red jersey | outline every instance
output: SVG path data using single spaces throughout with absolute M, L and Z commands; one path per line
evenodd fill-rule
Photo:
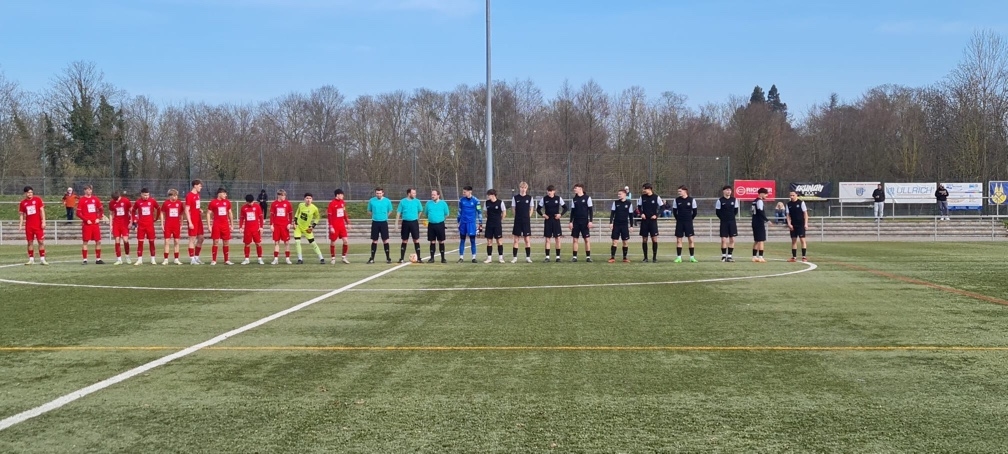
M 200 202 L 200 197 L 199 193 L 195 193 L 191 191 L 186 194 L 185 202 L 185 206 L 194 224 L 198 222 L 202 217 L 202 212 Z
M 239 226 L 249 230 L 257 230 L 263 227 L 263 213 L 261 207 L 256 203 L 250 203 L 242 206 L 240 210 L 239 221 Z
M 131 220 L 130 209 L 131 211 L 131 203 L 129 199 L 125 197 L 120 197 L 110 202 L 109 211 L 111 212 L 112 220 L 114 224 L 122 225 L 129 224 Z
M 29 199 L 23 199 L 20 203 L 19 208 L 19 212 L 25 216 L 25 224 L 26 228 L 33 228 L 37 229 L 42 228 L 42 218 L 41 214 L 44 204 L 41 198 L 37 196 L 34 196 Z
M 141 198 L 134 202 L 132 209 L 133 220 L 139 227 L 153 227 L 156 219 L 158 218 L 159 210 L 158 202 L 152 198 L 145 200 Z
M 271 204 L 270 213 L 271 225 L 275 226 L 275 228 L 287 228 L 291 225 L 293 213 L 292 204 L 287 200 L 282 201 L 275 201 Z
M 164 218 L 165 226 L 181 226 L 181 221 L 183 217 L 182 208 L 183 210 L 183 202 L 180 200 L 171 201 L 170 199 L 163 202 L 160 211 Z
M 104 208 L 98 197 L 92 195 L 91 197 L 83 196 L 79 198 L 76 208 L 76 216 L 83 221 L 85 225 L 92 224 L 97 224 L 104 214 Z
M 345 207 L 345 200 L 333 199 L 328 206 L 327 215 L 328 223 L 333 226 L 340 227 L 345 227 L 348 219 Z
M 221 227 L 229 225 L 231 206 L 231 202 L 226 199 L 213 199 L 208 204 L 208 212 L 211 213 L 214 227 L 222 226 Z

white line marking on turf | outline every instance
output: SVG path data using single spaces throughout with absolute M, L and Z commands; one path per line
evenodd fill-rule
M 642 282 L 629 282 L 582 284 L 572 284 L 529 286 L 468 287 L 426 288 L 389 288 L 355 289 L 349 291 L 353 292 L 416 292 L 453 291 L 473 291 L 557 289 L 589 288 L 635 286 L 668 285 L 702 283 L 732 281 L 779 277 L 804 273 L 818 269 L 816 264 L 809 262 L 803 262 L 806 268 L 798 270 L 774 274 L 713 278 L 689 280 Z
M 127 371 L 110 378 L 70 393 L 42 405 L 6 418 L 0 421 L 0 431 L 25 421 L 61 407 L 81 398 L 175 360 L 189 355 L 207 347 L 217 344 L 232 337 L 287 315 L 305 308 L 355 287 L 383 276 L 409 265 L 405 263 L 385 270 L 289 308 L 220 335 L 201 343 Z

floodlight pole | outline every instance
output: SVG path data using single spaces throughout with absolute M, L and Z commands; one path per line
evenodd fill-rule
M 492 89 L 491 66 L 491 30 L 490 7 L 490 0 L 486 0 L 486 110 L 485 114 L 486 120 L 486 190 L 493 188 L 493 147 L 492 124 Z

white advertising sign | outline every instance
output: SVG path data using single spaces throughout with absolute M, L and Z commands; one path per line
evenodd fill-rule
M 942 183 L 949 194 L 947 199 L 949 208 L 955 210 L 980 210 L 983 204 L 984 186 L 982 183 Z
M 839 182 L 839 198 L 842 203 L 873 202 L 872 194 L 879 184 L 879 182 Z
M 885 183 L 884 189 L 886 193 L 887 203 L 935 203 L 935 193 L 937 189 L 937 183 Z

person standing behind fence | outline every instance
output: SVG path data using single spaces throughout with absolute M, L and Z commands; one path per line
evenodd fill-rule
M 880 222 L 883 217 L 884 213 L 884 205 L 886 197 L 883 188 L 883 184 L 879 183 L 877 189 L 873 190 L 872 196 L 874 203 L 874 216 L 876 222 Z
M 938 184 L 938 188 L 935 195 L 940 216 L 940 220 L 949 220 L 948 202 L 947 201 L 948 195 L 949 195 L 947 190 L 942 184 Z
M 258 203 L 264 215 L 267 215 L 268 211 L 268 197 L 267 193 L 265 189 L 261 189 L 261 190 L 257 198 Z
M 74 217 L 75 210 L 78 204 L 79 199 L 77 195 L 74 193 L 73 188 L 67 188 L 66 192 L 62 198 L 63 203 L 66 210 L 66 221 L 72 221 Z

